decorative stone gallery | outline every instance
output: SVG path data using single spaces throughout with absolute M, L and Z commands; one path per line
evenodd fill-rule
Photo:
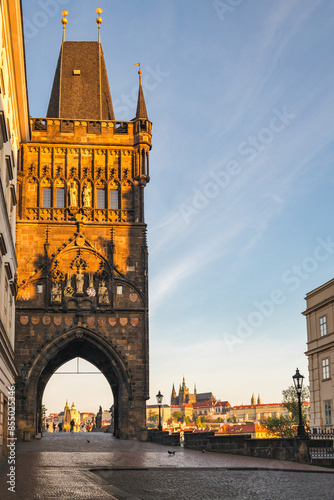
M 151 123 L 148 119 L 141 82 L 141 71 L 136 118 L 127 122 L 117 122 L 114 117 L 103 53 L 99 42 L 69 42 L 63 41 L 46 118 L 31 118 L 32 140 L 22 147 L 18 180 L 17 260 L 18 261 L 16 314 L 17 424 L 21 437 L 26 430 L 32 435 L 41 432 L 43 391 L 52 374 L 67 360 L 80 356 L 98 367 L 108 380 L 114 397 L 116 435 L 122 438 L 141 438 L 144 434 L 146 400 L 149 396 L 148 333 L 148 258 L 144 212 L 144 189 L 149 179 L 149 152 L 151 148 Z

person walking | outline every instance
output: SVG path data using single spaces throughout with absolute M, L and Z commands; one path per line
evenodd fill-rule
M 53 432 L 56 433 L 56 425 L 53 421 Z
M 58 425 L 59 432 L 62 432 L 62 424 L 60 421 Z
M 70 423 L 70 432 L 73 432 L 74 431 L 74 427 L 75 423 L 73 419 L 72 419 Z

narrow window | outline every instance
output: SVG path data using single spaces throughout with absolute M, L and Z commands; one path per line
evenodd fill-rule
M 51 207 L 51 188 L 43 188 L 43 206 L 44 208 L 48 208 Z
M 323 380 L 331 378 L 330 377 L 330 371 L 329 362 L 329 358 L 327 358 L 322 360 L 322 378 Z
M 324 401 L 325 413 L 325 425 L 332 425 L 332 404 L 330 400 L 326 401 Z
M 117 210 L 119 207 L 119 202 L 118 191 L 116 190 L 110 190 L 110 209 L 112 209 Z
M 65 192 L 64 188 L 57 188 L 56 191 L 56 207 L 59 208 L 64 208 L 65 206 Z
M 97 189 L 96 193 L 97 193 L 96 207 L 99 209 L 105 209 L 105 190 L 103 189 Z
M 117 294 L 122 294 L 122 286 L 117 286 Z
M 323 336 L 327 335 L 327 325 L 326 316 L 322 316 L 321 318 L 320 316 L 320 332 L 321 336 Z

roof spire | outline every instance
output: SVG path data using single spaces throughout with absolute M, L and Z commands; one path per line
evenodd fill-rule
M 65 31 L 66 25 L 68 21 L 67 22 L 66 16 L 68 15 L 68 11 L 67 10 L 63 10 L 62 12 L 63 18 L 61 22 L 62 22 L 63 26 L 63 38 L 62 40 L 64 43 L 65 39 Z
M 98 39 L 99 43 L 101 41 L 100 38 L 100 27 L 102 23 L 102 17 L 101 19 L 100 15 L 103 11 L 102 8 L 98 8 L 97 7 L 96 12 L 98 15 L 97 19 L 96 20 L 96 21 L 98 25 Z
M 139 74 L 139 86 L 138 99 L 137 104 L 136 119 L 148 119 L 148 118 L 145 101 L 142 87 L 142 83 L 141 78 L 142 72 L 140 68 L 140 63 L 137 63 L 134 65 L 139 66 L 138 76 Z

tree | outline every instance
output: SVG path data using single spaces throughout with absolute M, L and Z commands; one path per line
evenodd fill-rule
M 218 417 L 215 422 L 218 423 L 222 423 L 223 421 L 224 420 L 220 417 Z
M 190 423 L 190 418 L 191 417 L 187 416 L 185 418 L 185 422 L 188 426 Z
M 283 405 L 291 414 L 292 421 L 298 426 L 299 419 L 298 397 L 294 386 L 291 386 L 286 389 L 282 391 L 283 397 L 282 401 Z M 302 389 L 301 397 L 302 409 L 302 418 L 304 425 L 306 422 L 306 415 L 303 409 L 303 403 L 310 400 L 310 396 L 309 389 L 307 386 Z
M 295 427 L 291 417 L 289 416 L 280 415 L 280 417 L 268 417 L 261 420 L 261 425 L 267 429 L 271 433 L 277 437 L 283 438 L 287 438 L 294 437 L 296 433 Z
M 147 419 L 150 422 L 156 422 L 158 419 L 158 415 L 151 410 L 149 411 L 149 415 Z
M 173 412 L 172 416 L 174 420 L 180 422 L 184 422 L 184 414 L 180 411 L 177 411 Z
M 291 386 L 282 391 L 283 398 L 282 403 L 284 408 L 288 411 L 288 415 L 281 415 L 278 417 L 268 417 L 261 420 L 261 424 L 273 434 L 278 437 L 285 438 L 294 437 L 297 433 L 297 428 L 299 421 L 298 397 L 294 386 Z M 309 400 L 309 387 L 304 387 L 301 396 L 301 402 L 303 403 Z M 302 417 L 304 425 L 306 422 L 306 414 L 302 411 Z

